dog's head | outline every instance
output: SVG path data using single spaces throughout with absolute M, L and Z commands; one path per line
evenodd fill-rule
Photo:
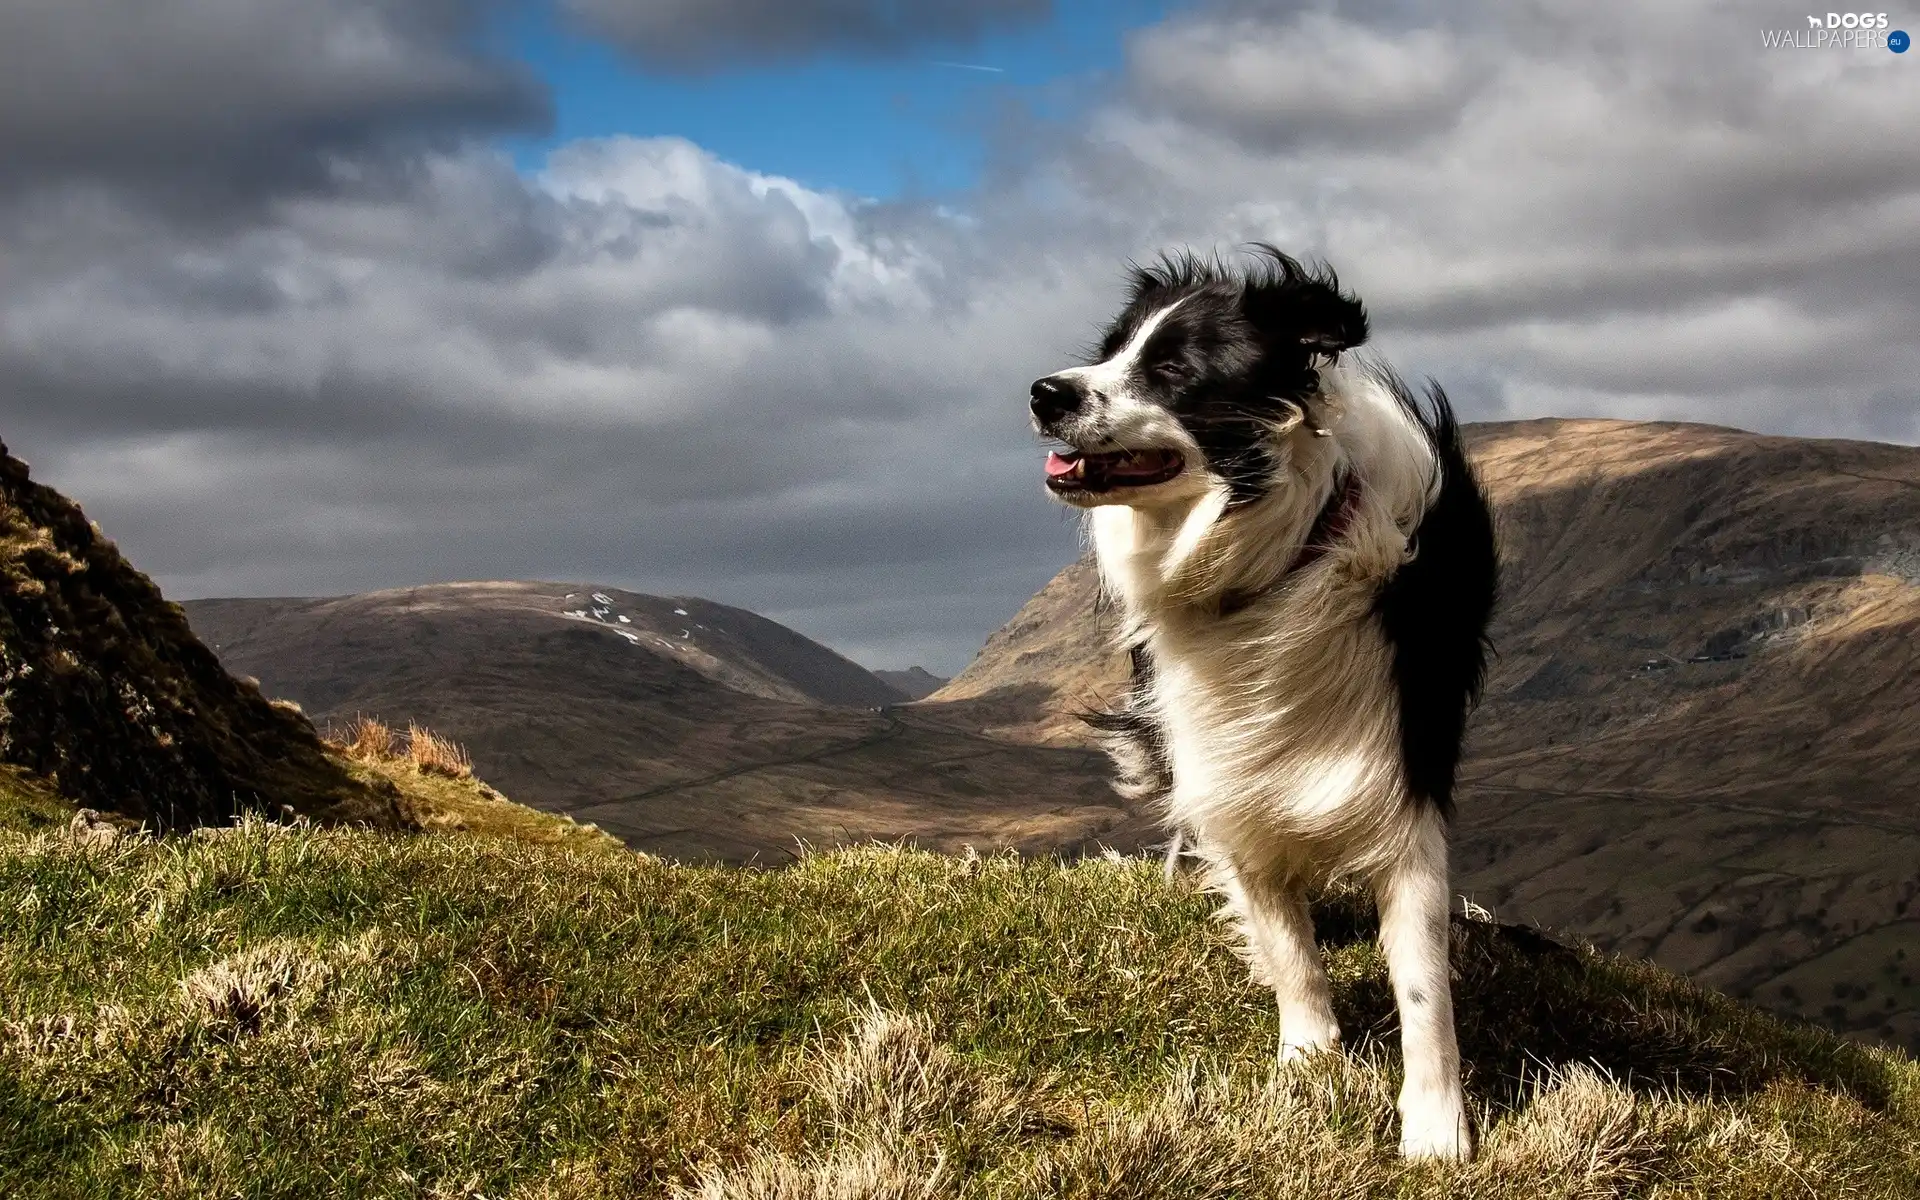
M 1079 507 L 1121 503 L 1141 508 L 1182 502 L 1224 485 L 1231 505 L 1245 504 L 1269 493 L 1282 469 L 1281 442 L 1293 430 L 1314 427 L 1319 364 L 1367 339 L 1367 318 L 1359 300 L 1341 291 L 1331 270 L 1311 271 L 1273 247 L 1260 244 L 1255 261 L 1244 271 L 1190 255 L 1165 257 L 1153 267 L 1135 269 L 1130 301 L 1106 333 L 1091 362 L 1043 377 L 1031 386 L 1034 428 L 1067 447 L 1047 458 L 1047 485 L 1053 496 Z

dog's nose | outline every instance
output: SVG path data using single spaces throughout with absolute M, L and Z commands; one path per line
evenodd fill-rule
M 1082 396 L 1074 381 L 1062 379 L 1058 376 L 1047 376 L 1032 383 L 1030 408 L 1036 420 L 1043 425 L 1049 424 L 1079 409 L 1082 402 Z

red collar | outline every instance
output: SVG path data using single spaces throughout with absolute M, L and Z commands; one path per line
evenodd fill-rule
M 1246 609 L 1263 593 L 1279 586 L 1295 574 L 1316 562 L 1330 551 L 1350 526 L 1359 506 L 1362 489 L 1356 474 L 1350 471 L 1344 476 L 1315 519 L 1299 552 L 1285 572 L 1265 588 L 1256 591 L 1234 590 L 1221 594 L 1218 614 L 1224 618 Z

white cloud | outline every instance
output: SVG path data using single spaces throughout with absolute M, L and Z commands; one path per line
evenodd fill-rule
M 1902 147 L 1920 112 L 1920 79 L 1892 54 L 1763 52 L 1757 18 L 1736 8 L 1541 5 L 1392 8 L 1351 17 L 1333 9 L 1187 15 L 1136 37 L 1126 95 L 1096 114 L 1084 153 L 1057 170 L 1066 190 L 1121 224 L 1130 211 L 1148 235 L 1222 246 L 1258 237 L 1327 256 L 1371 304 L 1380 341 L 1426 365 L 1492 376 L 1514 415 L 1538 415 L 1549 398 L 1595 413 L 1657 414 L 1800 432 L 1887 434 L 1885 395 L 1915 392 L 1915 355 L 1900 332 L 1920 318 L 1920 178 Z

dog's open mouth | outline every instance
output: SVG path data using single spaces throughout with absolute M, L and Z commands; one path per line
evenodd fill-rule
M 1170 480 L 1181 472 L 1185 463 L 1177 452 L 1163 449 L 1149 449 L 1138 451 L 1083 452 L 1074 450 L 1050 453 L 1046 461 L 1047 486 L 1056 493 L 1106 492 L 1124 488 L 1149 486 Z

